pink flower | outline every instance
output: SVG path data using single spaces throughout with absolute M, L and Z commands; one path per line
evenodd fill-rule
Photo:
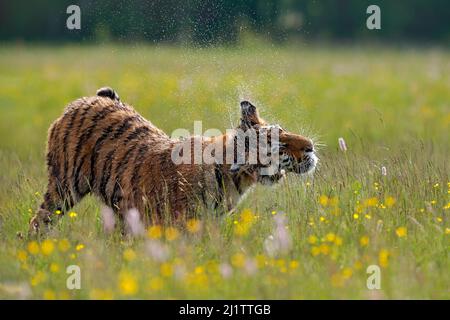
M 146 248 L 148 253 L 152 259 L 159 262 L 163 262 L 167 260 L 169 256 L 169 251 L 167 246 L 163 244 L 158 240 L 148 240 L 146 244 Z
M 232 276 L 233 270 L 231 266 L 227 263 L 221 263 L 219 267 L 219 271 L 223 278 L 226 279 L 230 278 Z
M 145 230 L 144 226 L 141 221 L 139 212 L 135 208 L 128 210 L 125 217 L 129 232 L 134 236 L 139 236 L 143 235 Z
M 109 207 L 107 206 L 103 206 L 101 209 L 101 213 L 103 220 L 103 226 L 104 230 L 106 233 L 110 233 L 113 232 L 115 225 L 115 219 L 113 210 Z
M 255 259 L 246 259 L 244 267 L 244 269 L 248 275 L 252 275 L 256 272 L 257 268 L 257 265 Z
M 174 272 L 175 278 L 179 280 L 183 280 L 185 278 L 186 274 L 186 270 L 185 266 L 181 264 L 176 264 L 174 268 Z

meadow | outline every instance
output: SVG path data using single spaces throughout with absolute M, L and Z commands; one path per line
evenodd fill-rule
M 57 299 L 194 299 L 198 298 L 213 299 L 450 299 L 449 251 L 450 227 L 449 221 L 450 195 L 449 159 L 450 153 L 450 51 L 437 48 L 337 47 L 327 46 L 224 48 L 195 49 L 131 45 L 81 46 L 66 45 L 56 46 L 3 45 L 0 52 L 0 298 Z M 93 197 L 87 198 L 62 219 L 47 238 L 37 240 L 27 238 L 28 222 L 42 200 L 46 185 L 45 150 L 47 128 L 62 112 L 65 105 L 78 97 L 91 95 L 104 84 L 117 90 L 122 100 L 134 106 L 141 114 L 168 133 L 178 128 L 193 130 L 193 121 L 202 120 L 204 129 L 217 128 L 223 131 L 238 124 L 238 99 L 249 98 L 259 106 L 263 118 L 281 125 L 291 131 L 314 137 L 319 147 L 320 164 L 313 176 L 290 176 L 281 184 L 274 187 L 257 186 L 231 215 L 217 216 L 212 212 L 202 212 L 184 224 L 149 226 L 143 239 L 123 237 L 118 232 L 108 235 L 103 230 L 99 202 Z M 81 290 L 68 290 L 66 267 L 79 265 L 81 273 Z M 371 265 L 380 266 L 381 289 L 367 289 L 367 268 Z M 339 147 L 338 138 L 345 139 L 347 151 Z

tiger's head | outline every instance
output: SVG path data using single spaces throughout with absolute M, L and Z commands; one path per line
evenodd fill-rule
M 238 173 L 242 171 L 254 173 L 258 182 L 266 185 L 270 185 L 280 180 L 285 174 L 290 172 L 298 174 L 302 174 L 310 172 L 315 169 L 318 161 L 312 140 L 299 134 L 292 133 L 287 131 L 277 124 L 269 124 L 260 118 L 257 108 L 247 100 L 240 103 L 241 114 L 240 123 L 236 129 L 235 140 L 235 160 L 230 169 L 234 173 Z

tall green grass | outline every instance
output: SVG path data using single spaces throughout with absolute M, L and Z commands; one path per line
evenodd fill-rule
M 308 48 L 190 49 L 138 46 L 79 47 L 75 46 L 48 47 L 14 46 L 0 47 L 0 297 L 45 299 L 108 298 L 281 298 L 295 299 L 323 298 L 449 298 L 449 195 L 450 53 L 437 49 L 420 49 L 312 47 Z M 46 131 L 51 122 L 60 115 L 65 105 L 80 96 L 93 95 L 96 89 L 105 85 L 111 86 L 143 115 L 168 133 L 178 128 L 193 130 L 193 121 L 202 120 L 204 129 L 217 128 L 224 131 L 237 123 L 239 98 L 250 98 L 259 106 L 263 117 L 290 130 L 312 136 L 320 145 L 320 165 L 313 177 L 289 176 L 285 182 L 272 188 L 258 186 L 244 199 L 235 214 L 217 217 L 210 212 L 203 212 L 198 219 L 172 229 L 153 227 L 145 239 L 129 239 L 117 233 L 108 236 L 103 232 L 98 200 L 90 197 L 75 207 L 73 217 L 64 216 L 46 241 L 36 243 L 26 237 L 28 221 L 42 199 L 46 184 L 45 153 Z M 272 253 L 268 250 L 276 239 L 278 216 L 285 216 L 285 227 L 292 241 L 287 249 Z M 66 267 L 74 264 L 81 268 L 81 290 L 66 289 Z M 369 290 L 366 285 L 368 265 L 378 265 L 381 269 L 381 290 Z M 349 149 L 345 152 L 339 150 L 337 139 L 343 136 Z M 387 175 L 380 174 L 384 165 Z M 158 258 L 155 252 L 167 255 Z

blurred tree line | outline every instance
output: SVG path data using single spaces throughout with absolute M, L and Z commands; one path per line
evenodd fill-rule
M 244 37 L 249 36 L 277 42 L 284 42 L 297 39 L 338 40 L 363 40 L 433 42 L 450 43 L 450 1 L 445 0 L 277 0 L 105 0 L 0 0 L 0 40 L 17 41 L 145 41 L 196 44 L 200 45 L 219 44 L 234 44 Z M 66 9 L 71 3 L 81 7 L 81 30 L 67 30 L 66 25 L 67 14 Z M 377 4 L 381 9 L 381 30 L 370 30 L 366 29 L 367 7 L 371 4 Z

